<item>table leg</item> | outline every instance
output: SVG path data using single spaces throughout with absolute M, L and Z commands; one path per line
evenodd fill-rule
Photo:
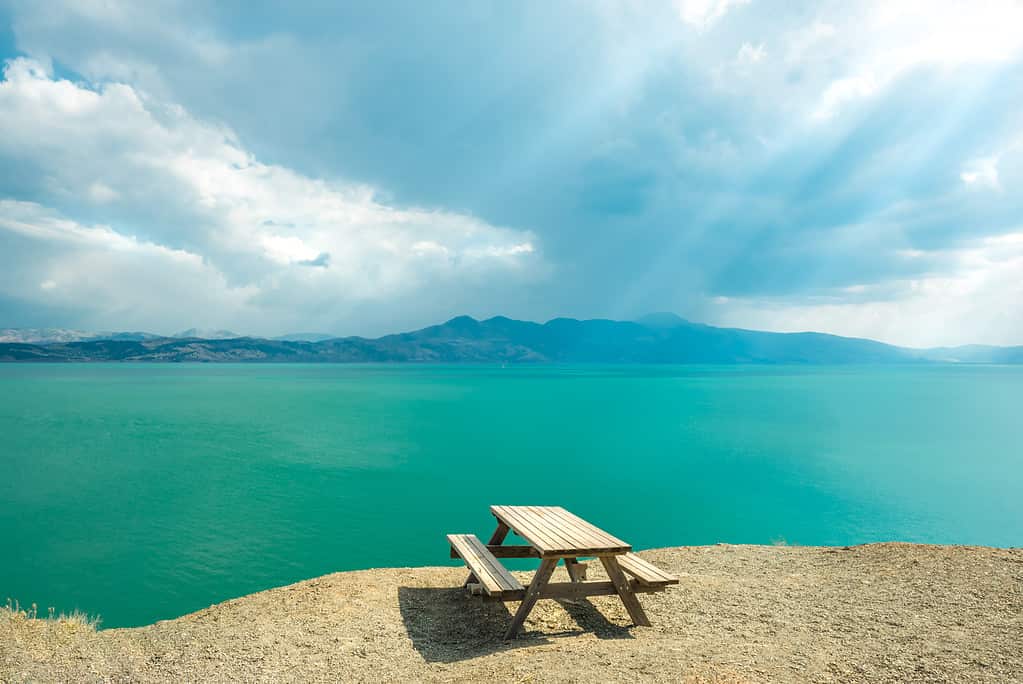
M 512 639 L 520 629 L 526 618 L 540 596 L 543 589 L 551 577 L 558 562 L 558 558 L 547 558 L 542 560 L 540 565 L 531 582 L 515 615 L 504 637 L 505 640 Z
M 499 521 L 497 527 L 488 542 L 489 545 L 499 545 L 503 543 L 510 530 L 508 526 L 504 523 Z
M 578 558 L 565 558 L 564 560 L 566 568 L 572 582 L 582 582 L 585 578 L 585 566 L 579 563 Z
M 498 545 L 502 544 L 510 531 L 509 527 L 499 520 L 497 527 L 488 542 L 488 545 Z M 479 582 L 471 571 L 467 579 L 463 584 L 463 588 L 472 583 Z
M 652 626 L 640 604 L 628 581 L 614 556 L 601 556 L 600 559 L 606 571 L 635 625 L 640 626 Z

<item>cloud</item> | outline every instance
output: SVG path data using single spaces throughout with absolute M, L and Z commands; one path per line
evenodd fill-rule
M 101 204 L 108 203 L 120 197 L 119 193 L 105 184 L 100 182 L 94 182 L 88 188 L 87 195 L 93 202 Z
M 676 5 L 679 15 L 684 22 L 695 27 L 699 30 L 705 30 L 711 27 L 733 8 L 748 4 L 751 0 L 676 0 Z
M 913 70 L 928 67 L 951 69 L 966 65 L 1007 63 L 1016 60 L 1023 49 L 1023 5 L 1015 0 L 994 0 L 982 3 L 954 0 L 937 3 L 920 0 L 879 1 L 858 6 L 844 16 L 847 20 L 840 33 L 832 25 L 816 21 L 807 29 L 808 39 L 797 52 L 800 59 L 812 58 L 816 54 L 841 55 L 842 73 L 827 85 L 814 112 L 815 118 L 828 119 L 847 104 L 872 97 Z
M 798 304 L 784 300 L 754 299 L 731 299 L 715 302 L 715 320 L 724 324 L 762 327 L 768 329 L 791 332 L 822 329 L 849 336 L 878 338 L 892 343 L 914 347 L 951 346 L 974 343 L 979 339 L 995 344 L 1015 345 L 1023 338 L 1023 237 L 1023 230 L 988 239 L 972 247 L 945 251 L 942 256 L 949 265 L 943 272 L 887 283 L 882 291 L 863 285 L 847 288 L 849 294 L 861 301 L 808 301 Z
M 998 161 L 997 157 L 987 157 L 971 160 L 967 167 L 960 173 L 960 177 L 966 185 L 988 186 L 996 189 L 1000 188 L 998 172 Z
M 326 252 L 322 252 L 315 257 L 316 258 L 302 260 L 295 262 L 301 265 L 306 266 L 328 268 L 330 263 L 330 254 Z
M 0 299 L 28 300 L 38 308 L 75 309 L 86 320 L 113 322 L 129 321 L 162 328 L 170 321 L 190 320 L 202 315 L 201 306 L 215 306 L 236 321 L 257 314 L 248 302 L 258 292 L 255 286 L 233 286 L 199 254 L 168 247 L 121 234 L 104 225 L 86 226 L 64 217 L 52 210 L 31 202 L 0 200 L 0 239 L 6 248 L 0 258 Z M 35 291 L 24 287 L 25 282 L 39 282 Z
M 128 260 L 143 255 L 157 263 L 170 283 L 199 279 L 211 286 L 203 301 L 210 311 L 191 315 L 256 327 L 261 317 L 285 315 L 274 309 L 289 291 L 289 309 L 300 313 L 312 290 L 318 317 L 327 326 L 354 304 L 389 306 L 430 289 L 472 306 L 466 290 L 483 279 L 512 287 L 535 278 L 542 265 L 531 233 L 492 226 L 471 216 L 433 209 L 391 206 L 378 200 L 374 187 L 312 178 L 278 165 L 263 164 L 246 151 L 229 128 L 200 121 L 176 104 L 157 101 L 124 83 L 85 84 L 55 78 L 46 64 L 21 57 L 8 63 L 0 87 L 0 156 L 34 168 L 32 192 L 53 205 L 6 200 L 0 203 L 0 229 L 25 241 L 48 242 L 62 257 L 59 265 L 48 253 L 33 260 L 14 249 L 5 249 L 0 264 L 10 267 L 16 259 L 22 272 L 35 266 L 35 281 L 50 277 L 49 297 L 58 289 L 80 299 L 77 305 L 89 310 L 94 301 L 120 301 L 121 325 L 133 324 L 140 311 L 166 309 L 161 296 L 148 303 L 118 292 L 137 289 L 127 280 Z M 61 216 L 61 211 L 88 213 L 93 203 L 103 204 L 104 224 L 89 226 Z M 161 313 L 175 324 L 160 323 L 162 330 L 194 321 L 178 304 Z M 106 262 L 106 268 L 84 272 L 74 267 L 86 258 Z M 427 240 L 444 250 L 426 254 L 415 246 Z M 86 279 L 92 287 L 70 286 Z M 159 317 L 147 314 L 151 326 Z M 324 299 L 336 300 L 324 309 Z
M 736 58 L 737 63 L 741 65 L 753 65 L 763 60 L 767 54 L 764 43 L 760 43 L 755 47 L 746 41 L 741 47 Z
M 841 78 L 832 82 L 821 96 L 819 105 L 812 115 L 817 119 L 829 119 L 839 111 L 844 104 L 857 99 L 868 97 L 877 92 L 880 86 L 872 73 Z
M 463 312 L 541 318 L 559 315 L 629 317 L 657 310 L 748 325 L 789 325 L 797 312 L 826 306 L 816 327 L 840 329 L 860 311 L 893 311 L 917 295 L 908 282 L 955 289 L 964 267 L 956 255 L 1018 231 L 1023 209 L 1023 153 L 1013 145 L 1023 133 L 1023 63 L 1019 3 L 821 2 L 810 5 L 749 2 L 565 3 L 409 6 L 293 3 L 272 8 L 195 3 L 61 2 L 13 2 L 11 34 L 23 56 L 1 84 L 0 159 L 0 196 L 31 203 L 65 221 L 196 255 L 223 279 L 227 294 L 212 298 L 204 320 L 185 320 L 166 327 L 212 327 L 389 331 Z M 30 318 L 42 309 L 40 281 L 64 282 L 41 267 L 53 243 L 8 230 L 0 236 L 23 278 L 0 294 L 0 314 Z M 973 339 L 1004 339 L 1018 328 L 995 316 Z M 56 322 L 98 307 L 69 301 L 45 310 Z M 863 315 L 863 334 L 892 335 L 883 316 Z M 120 327 L 128 321 L 97 322 L 82 313 L 80 326 Z

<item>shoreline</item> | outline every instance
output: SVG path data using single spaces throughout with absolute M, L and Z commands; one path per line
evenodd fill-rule
M 588 600 L 539 602 L 519 639 L 505 644 L 500 637 L 516 604 L 481 601 L 460 589 L 465 570 L 457 567 L 386 568 L 335 573 L 233 599 L 190 614 L 140 627 L 93 630 L 86 625 L 20 618 L 8 612 L 0 620 L 0 681 L 168 681 L 194 679 L 469 681 L 483 679 L 536 681 L 615 680 L 629 678 L 647 681 L 1023 681 L 1023 549 L 886 542 L 848 547 L 722 545 L 645 550 L 639 555 L 681 577 L 681 584 L 661 593 L 640 596 L 654 627 L 633 627 L 619 602 L 601 596 Z M 591 564 L 592 580 L 602 576 Z

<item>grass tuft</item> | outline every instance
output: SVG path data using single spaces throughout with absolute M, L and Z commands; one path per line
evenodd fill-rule
M 17 621 L 26 620 L 38 620 L 44 622 L 49 626 L 57 626 L 67 628 L 82 628 L 94 631 L 98 628 L 101 622 L 100 616 L 93 616 L 76 609 L 68 613 L 62 612 L 56 614 L 55 607 L 49 607 L 46 615 L 40 617 L 37 604 L 33 603 L 28 608 L 23 608 L 18 601 L 7 598 L 6 605 L 0 608 L 0 618 Z

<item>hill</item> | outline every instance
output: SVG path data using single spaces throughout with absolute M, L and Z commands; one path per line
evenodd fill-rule
M 170 336 L 174 338 L 201 339 L 230 339 L 242 337 L 243 336 L 228 330 L 218 329 L 203 329 L 194 327 L 176 333 Z
M 1023 363 L 1023 347 L 1002 347 L 983 345 L 963 345 L 965 346 L 933 348 L 919 351 L 920 357 L 928 360 L 952 363 L 979 363 L 1002 364 L 1016 364 Z
M 542 324 L 499 316 L 481 321 L 465 315 L 419 330 L 374 338 L 350 337 L 315 340 L 292 336 L 274 339 L 238 336 L 227 331 L 213 331 L 209 339 L 195 336 L 202 331 L 189 330 L 176 337 L 154 337 L 141 334 L 118 334 L 110 337 L 43 344 L 0 343 L 0 361 L 325 362 L 506 363 L 563 363 L 852 364 L 918 363 L 931 361 L 1023 363 L 1023 348 L 974 347 L 928 350 L 907 349 L 871 340 L 811 332 L 779 333 L 717 327 L 690 322 L 671 314 L 655 314 L 636 321 L 588 320 L 557 318 Z
M 0 343 L 32 344 L 39 345 L 73 342 L 88 340 L 133 340 L 156 339 L 159 335 L 143 332 L 95 332 L 69 329 L 53 328 L 0 328 Z

